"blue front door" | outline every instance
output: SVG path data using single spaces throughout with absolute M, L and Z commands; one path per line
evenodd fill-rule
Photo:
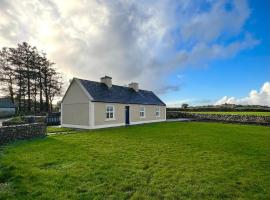
M 129 113 L 129 106 L 125 106 L 125 123 L 126 125 L 130 124 Z

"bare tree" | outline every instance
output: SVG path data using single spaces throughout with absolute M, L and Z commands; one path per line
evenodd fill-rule
M 15 80 L 14 69 L 10 62 L 9 58 L 10 56 L 10 52 L 8 48 L 3 48 L 0 52 L 0 82 L 2 83 L 1 86 L 1 90 L 9 96 L 10 96 L 12 102 L 14 103 L 14 90 Z
M 62 84 L 62 79 L 61 74 L 56 71 L 54 67 L 54 63 L 48 60 L 45 53 L 39 52 L 36 47 L 33 47 L 24 41 L 22 44 L 18 44 L 17 48 L 3 48 L 0 52 L 0 75 L 1 89 L 7 94 L 11 97 L 12 101 L 16 103 L 18 107 L 19 112 L 25 112 L 30 113 L 33 111 L 37 113 L 39 103 L 39 112 L 48 112 L 52 110 L 52 103 L 56 96 L 58 96 L 61 94 Z M 45 98 L 45 104 L 43 103 Z M 39 100 L 37 98 L 39 95 Z

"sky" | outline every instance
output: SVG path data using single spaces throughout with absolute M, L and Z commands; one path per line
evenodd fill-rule
M 138 0 L 117 0 L 113 1 L 93 0 L 42 0 L 0 0 L 0 47 L 13 47 L 24 41 L 47 53 L 49 59 L 56 63 L 56 67 L 63 75 L 67 83 L 72 77 L 76 77 L 98 81 L 101 76 L 108 75 L 112 77 L 113 84 L 126 85 L 131 82 L 138 82 L 141 89 L 153 90 L 168 106 L 179 106 L 183 103 L 195 105 L 221 104 L 226 103 L 270 105 L 270 1 L 266 0 L 204 0 L 150 0 L 146 1 Z

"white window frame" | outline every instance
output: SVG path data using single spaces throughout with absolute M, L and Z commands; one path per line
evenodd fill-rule
M 139 113 L 140 118 L 145 118 L 146 114 L 144 113 L 146 113 L 145 108 L 145 106 L 140 106 Z M 143 113 L 143 115 L 140 114 Z
M 115 106 L 113 105 L 106 105 L 105 116 L 106 121 L 116 120 L 115 119 Z M 113 108 L 111 109 L 113 110 L 108 110 L 109 107 Z M 109 113 L 109 118 L 107 118 L 107 114 Z M 111 116 L 112 113 L 112 118 Z
M 155 115 L 156 117 L 160 117 L 160 107 L 156 107 Z M 158 112 L 158 116 L 157 114 Z

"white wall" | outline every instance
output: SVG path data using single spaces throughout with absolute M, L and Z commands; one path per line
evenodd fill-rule
M 91 118 L 90 112 L 89 99 L 77 81 L 73 81 L 67 91 L 62 101 L 61 108 L 61 125 L 64 127 L 80 126 L 83 128 L 89 127 L 90 123 L 90 116 Z

